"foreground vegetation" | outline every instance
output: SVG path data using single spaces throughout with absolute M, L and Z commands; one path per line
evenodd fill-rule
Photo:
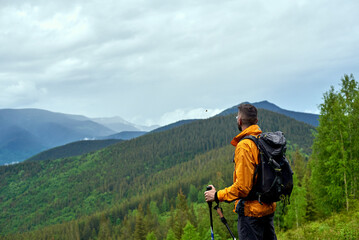
M 333 212 L 329 217 L 316 221 L 308 222 L 297 228 L 295 228 L 285 231 L 279 232 L 277 235 L 279 240 L 314 240 L 318 239 L 325 240 L 354 240 L 359 239 L 359 201 L 354 201 L 356 202 L 352 202 L 353 208 L 348 212 L 345 210 L 338 213 Z

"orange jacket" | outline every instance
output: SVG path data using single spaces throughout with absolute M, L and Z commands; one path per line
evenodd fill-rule
M 240 198 L 245 198 L 248 194 L 252 188 L 253 184 L 253 177 L 256 167 L 259 163 L 258 155 L 259 151 L 257 147 L 253 141 L 249 139 L 244 139 L 243 141 L 239 141 L 244 137 L 250 135 L 259 135 L 262 131 L 258 125 L 252 125 L 245 129 L 232 140 L 231 144 L 236 147 L 235 152 L 234 160 L 235 164 L 235 168 L 233 176 L 233 184 L 229 187 L 222 190 L 217 191 L 217 196 L 219 201 L 230 201 L 237 200 L 235 204 L 237 206 Z M 251 201 L 245 201 L 244 206 L 244 215 L 251 217 L 260 217 L 268 215 L 274 213 L 276 207 L 276 203 L 266 204 L 261 205 L 256 199 Z

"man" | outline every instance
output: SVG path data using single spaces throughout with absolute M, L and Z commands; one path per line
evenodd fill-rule
M 236 147 L 234 158 L 235 168 L 233 176 L 233 185 L 222 190 L 216 191 L 215 187 L 211 185 L 212 189 L 205 192 L 205 198 L 207 202 L 212 201 L 232 201 L 236 200 L 234 211 L 238 213 L 238 231 L 239 239 L 244 240 L 260 240 L 264 239 L 273 240 L 277 239 L 274 228 L 273 219 L 276 206 L 276 203 L 261 203 L 257 200 L 249 200 L 245 199 L 253 186 L 253 178 L 255 173 L 256 167 L 259 163 L 259 157 L 258 159 L 259 150 L 253 141 L 249 139 L 240 140 L 245 136 L 252 135 L 257 136 L 262 132 L 260 128 L 257 124 L 257 110 L 252 104 L 240 104 L 238 108 L 238 113 L 237 120 L 238 128 L 241 132 L 231 141 L 231 144 Z

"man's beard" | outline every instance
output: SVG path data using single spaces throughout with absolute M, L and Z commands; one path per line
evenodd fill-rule
M 238 123 L 238 129 L 241 133 L 242 129 L 241 125 L 239 125 Z

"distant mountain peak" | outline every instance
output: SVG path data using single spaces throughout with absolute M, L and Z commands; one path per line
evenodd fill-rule
M 254 105 L 257 108 L 261 108 L 267 110 L 282 114 L 295 119 L 309 124 L 315 127 L 319 124 L 318 118 L 319 120 L 319 115 L 310 113 L 307 113 L 283 109 L 276 105 L 266 100 L 258 102 L 252 103 L 250 104 Z M 221 116 L 236 113 L 238 112 L 238 105 L 234 106 L 223 111 L 219 114 L 217 115 Z M 246 102 L 244 103 L 248 103 L 250 102 Z
M 283 110 L 283 109 L 272 103 L 266 100 L 262 101 L 253 103 L 252 104 L 258 108 L 261 108 L 272 111 L 279 110 Z

